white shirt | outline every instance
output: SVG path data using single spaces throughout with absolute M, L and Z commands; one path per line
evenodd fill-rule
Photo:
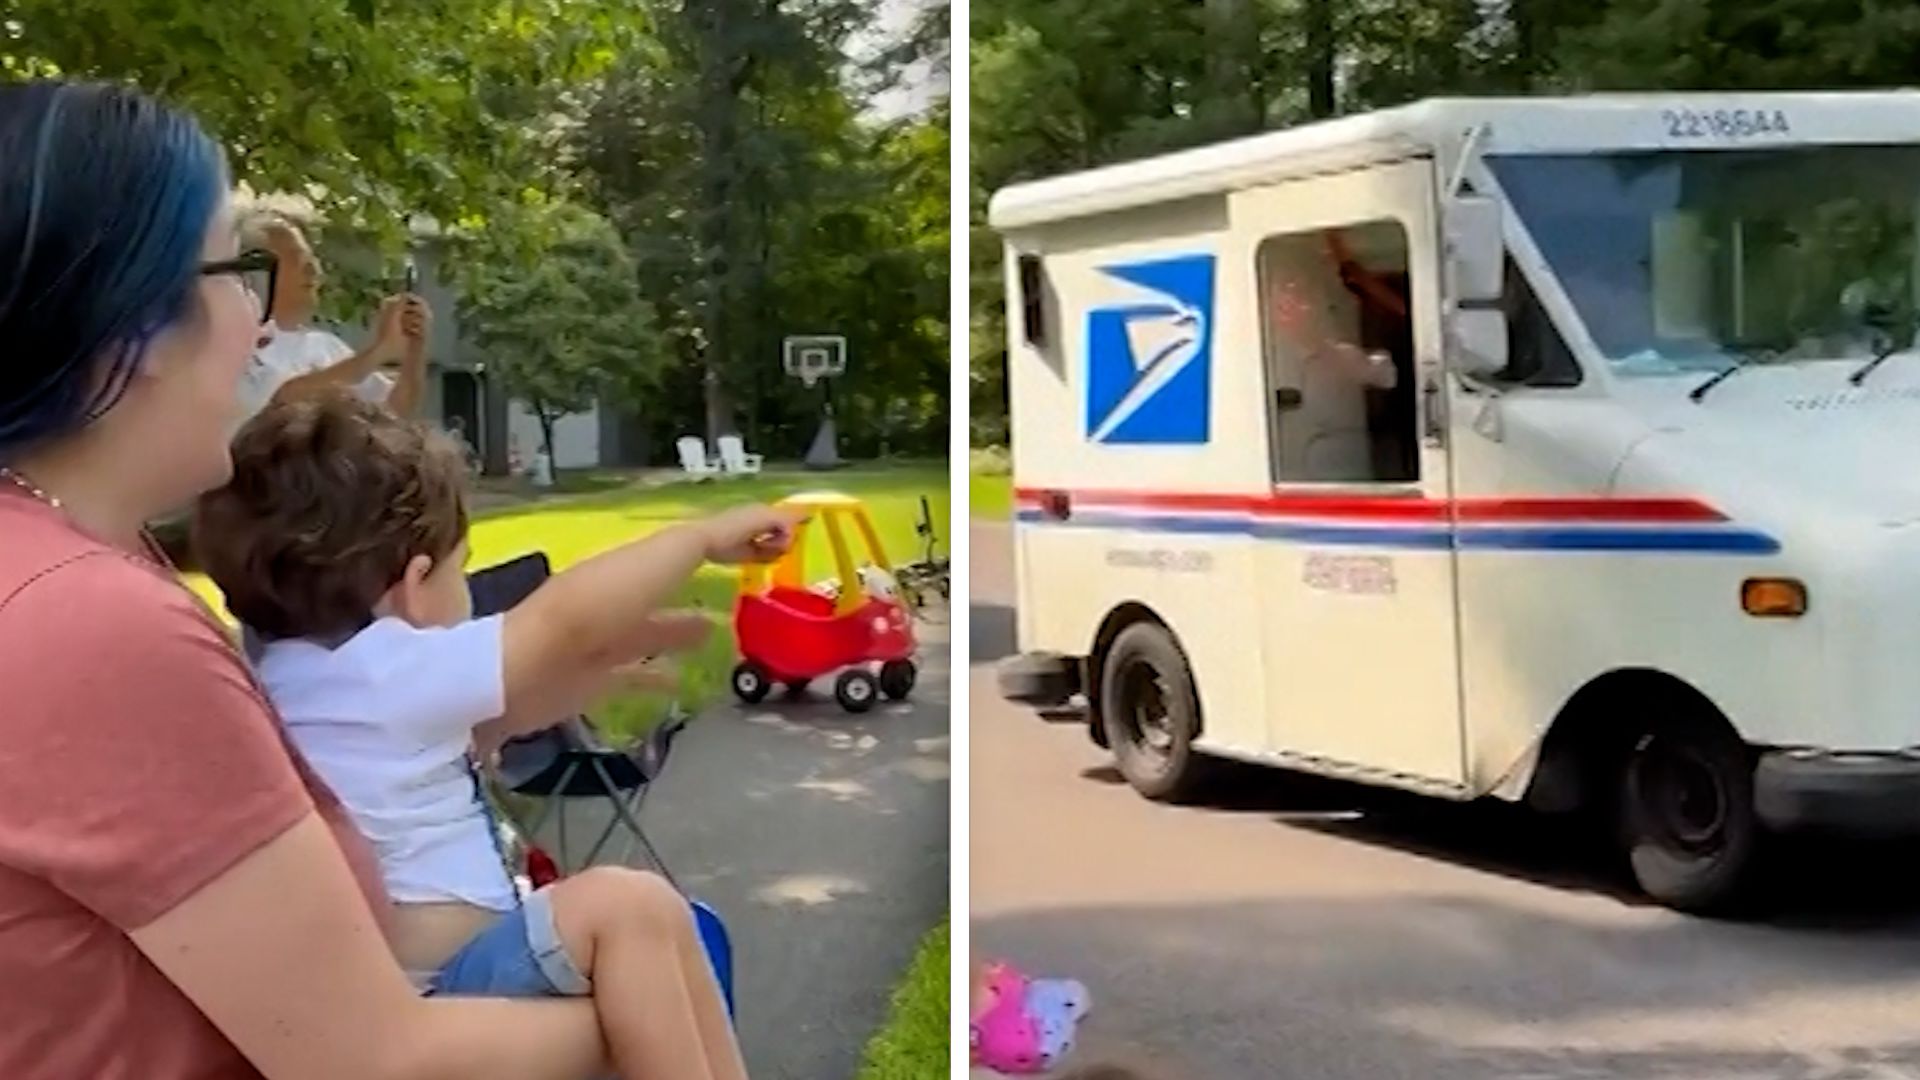
M 503 913 L 515 908 L 518 896 L 503 864 L 468 759 L 474 727 L 505 712 L 501 619 L 497 615 L 448 628 L 420 629 L 394 617 L 379 620 L 334 650 L 302 639 L 268 643 L 255 669 L 300 751 L 338 796 L 376 850 L 391 898 L 400 903 L 463 902 Z
M 318 329 L 285 329 L 269 322 L 242 378 L 240 389 L 242 412 L 234 430 L 264 409 L 281 386 L 293 379 L 334 365 L 354 355 L 356 351 L 333 333 Z M 376 371 L 354 387 L 359 395 L 369 401 L 384 402 L 392 391 L 393 379 Z

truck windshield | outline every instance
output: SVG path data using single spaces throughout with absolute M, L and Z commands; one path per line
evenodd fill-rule
M 1916 224 L 1920 217 L 1920 146 L 1815 146 L 1749 151 L 1667 151 L 1586 155 L 1506 156 L 1488 159 L 1514 208 L 1568 293 L 1588 332 L 1615 370 L 1627 375 L 1714 371 L 1738 362 L 1857 358 L 1913 346 L 1916 276 Z

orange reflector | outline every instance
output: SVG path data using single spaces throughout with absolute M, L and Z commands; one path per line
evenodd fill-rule
M 1744 612 L 1757 617 L 1797 617 L 1805 614 L 1808 603 L 1807 589 L 1798 579 L 1780 578 L 1750 578 L 1743 583 L 1741 593 L 1742 605 Z

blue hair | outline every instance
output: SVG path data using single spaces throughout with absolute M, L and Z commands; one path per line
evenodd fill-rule
M 192 311 L 206 231 L 228 183 L 222 152 L 193 119 L 127 87 L 40 79 L 0 87 L 0 463 L 30 447 L 73 433 L 106 412 L 122 397 L 154 336 Z

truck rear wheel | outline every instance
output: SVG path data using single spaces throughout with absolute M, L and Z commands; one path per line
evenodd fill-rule
M 1626 758 L 1620 820 L 1630 865 L 1640 887 L 1652 898 L 1675 909 L 1700 913 L 1724 912 L 1743 896 L 1764 837 L 1755 809 L 1753 794 L 1754 759 L 1746 746 L 1722 725 L 1689 718 L 1643 735 Z
M 1191 746 L 1199 730 L 1199 705 L 1191 671 L 1181 650 L 1163 627 L 1153 622 L 1138 622 L 1126 628 L 1114 640 L 1101 666 L 1100 720 L 1122 776 L 1142 795 L 1155 801 L 1178 802 L 1192 797 L 1205 782 L 1211 762 Z

